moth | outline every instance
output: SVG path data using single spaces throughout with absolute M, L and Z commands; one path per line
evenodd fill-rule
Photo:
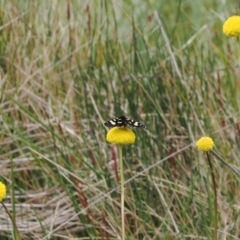
M 145 125 L 141 123 L 131 119 L 125 117 L 125 116 L 121 116 L 117 118 L 115 118 L 105 122 L 104 125 L 105 126 L 110 128 L 115 127 L 127 127 L 128 125 L 132 127 L 143 129 L 147 128 L 146 127 Z

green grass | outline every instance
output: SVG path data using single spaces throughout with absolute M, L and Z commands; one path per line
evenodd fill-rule
M 102 124 L 109 119 L 123 115 L 144 123 L 147 127 L 146 131 L 134 130 L 138 138 L 135 144 L 123 148 L 126 185 L 125 195 L 126 239 L 212 239 L 213 213 L 213 195 L 210 171 L 204 154 L 195 148 L 196 139 L 204 135 L 210 135 L 215 143 L 215 151 L 236 169 L 240 169 L 240 135 L 239 114 L 240 88 L 237 50 L 239 46 L 235 38 L 228 38 L 222 34 L 222 24 L 231 13 L 238 11 L 235 1 L 228 1 L 227 6 L 219 1 L 133 1 L 95 0 L 51 1 L 9 0 L 0 2 L 0 49 L 1 151 L 1 181 L 7 185 L 8 193 L 4 202 L 14 217 L 23 239 L 121 239 L 121 219 L 120 194 L 116 163 L 117 148 L 105 142 L 106 130 Z M 218 227 L 220 239 L 240 239 L 239 220 L 240 179 L 229 169 L 212 156 L 218 188 Z M 14 234 L 8 217 L 2 208 L 0 223 L 0 239 L 14 239 Z M 163 28 L 159 28 L 160 20 Z

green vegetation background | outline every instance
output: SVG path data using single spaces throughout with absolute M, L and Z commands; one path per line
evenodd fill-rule
M 1 0 L 0 5 L 0 109 L 1 181 L 8 186 L 8 194 L 4 202 L 15 218 L 23 239 L 119 239 L 121 231 L 119 182 L 116 163 L 117 149 L 105 141 L 106 130 L 102 124 L 113 117 L 124 115 L 144 123 L 147 127 L 146 131 L 134 130 L 138 138 L 134 145 L 124 147 L 125 179 L 132 179 L 126 185 L 126 239 L 212 239 L 213 207 L 213 195 L 209 170 L 204 154 L 195 149 L 194 143 L 200 136 L 207 135 L 214 139 L 216 151 L 236 169 L 240 168 L 239 139 L 240 135 L 239 114 L 240 87 L 238 51 L 239 43 L 236 38 L 228 38 L 222 34 L 222 25 L 226 18 L 238 10 L 237 1 L 221 1 L 117 0 L 69 0 L 59 1 L 37 0 Z M 212 158 L 218 185 L 219 233 L 221 239 L 240 239 L 240 180 L 216 159 Z M 13 239 L 12 226 L 2 208 L 0 220 L 0 239 Z M 140 172 L 156 163 L 149 171 Z M 185 150 L 180 150 L 190 144 L 194 144 Z M 168 161 L 160 161 L 169 156 Z M 175 156 L 169 155 L 179 151 Z

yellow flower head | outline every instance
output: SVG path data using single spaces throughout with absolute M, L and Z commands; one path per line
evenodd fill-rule
M 133 144 L 135 141 L 136 137 L 133 131 L 130 129 L 126 127 L 114 127 L 110 129 L 107 134 L 106 139 L 108 142 L 118 144 Z
M 5 183 L 4 185 L 1 181 L 0 184 L 0 203 L 6 195 L 6 188 Z
M 238 36 L 240 35 L 240 16 L 235 16 L 237 15 L 233 16 L 232 16 L 227 19 L 223 25 L 223 33 L 227 36 L 229 37 Z
M 207 151 L 211 150 L 214 146 L 214 142 L 213 142 L 212 138 L 208 137 L 203 137 L 199 139 L 196 143 L 196 145 L 198 149 L 203 151 Z

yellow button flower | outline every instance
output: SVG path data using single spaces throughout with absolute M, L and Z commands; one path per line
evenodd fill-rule
M 4 185 L 1 181 L 0 184 L 0 203 L 6 195 L 6 188 L 5 183 Z
M 108 142 L 118 144 L 133 144 L 135 141 L 136 137 L 133 131 L 130 129 L 126 127 L 114 127 L 110 129 L 107 134 L 106 139 Z
M 223 26 L 223 33 L 227 36 L 229 37 L 238 36 L 240 35 L 240 16 L 235 16 L 237 15 L 233 16 L 232 16 L 228 18 L 225 22 Z
M 196 143 L 196 145 L 198 149 L 203 151 L 207 151 L 211 150 L 214 146 L 214 142 L 213 142 L 212 138 L 208 137 L 203 137 L 199 139 Z

